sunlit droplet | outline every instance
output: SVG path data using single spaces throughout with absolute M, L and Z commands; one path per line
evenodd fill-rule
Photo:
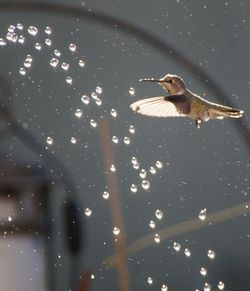
M 71 137 L 71 140 L 70 140 L 72 144 L 76 144 L 77 141 L 75 137 Z
M 149 276 L 147 279 L 148 284 L 151 285 L 153 284 L 153 278 Z
M 113 233 L 115 236 L 119 235 L 120 231 L 121 230 L 117 227 L 114 227 L 113 229 Z
M 136 193 L 138 191 L 138 187 L 134 184 L 131 184 L 130 189 L 132 193 Z
M 74 114 L 77 118 L 81 118 L 83 113 L 84 112 L 80 109 L 76 109 L 74 113 Z
M 15 30 L 15 26 L 14 25 L 10 25 L 8 28 L 9 33 L 10 32 L 14 32 Z
M 157 232 L 154 236 L 154 240 L 156 243 L 160 243 L 160 239 L 161 241 L 160 236 Z
M 142 180 L 141 185 L 144 190 L 149 190 L 150 186 L 150 182 L 147 180 Z
M 129 88 L 129 93 L 131 96 L 135 95 L 135 89 L 132 87 Z
M 115 172 L 116 170 L 116 168 L 114 164 L 111 164 L 110 169 L 111 172 Z
M 28 31 L 28 33 L 34 36 L 38 33 L 38 29 L 34 26 L 29 26 Z
M 204 285 L 204 291 L 211 291 L 211 285 L 206 282 Z
M 97 86 L 95 90 L 97 92 L 95 93 L 102 94 L 102 87 L 98 86 Z
M 163 217 L 163 212 L 161 210 L 157 209 L 155 212 L 155 217 L 159 220 L 161 220 Z
M 120 139 L 116 136 L 113 136 L 112 138 L 112 142 L 116 144 L 118 144 L 119 140 Z
M 184 253 L 187 257 L 190 257 L 191 255 L 191 251 L 187 248 L 185 248 Z
M 51 35 L 52 31 L 51 27 L 47 26 L 46 25 L 45 32 L 47 35 Z
M 147 173 L 145 169 L 141 169 L 139 174 L 140 178 L 145 179 L 147 175 Z
M 205 220 L 206 219 L 207 209 L 205 208 L 201 210 L 200 209 L 199 216 L 200 221 L 201 220 Z
M 25 41 L 25 37 L 22 35 L 21 34 L 18 38 L 18 43 L 23 44 Z
M 24 27 L 23 24 L 19 23 L 18 22 L 16 27 L 18 28 L 16 29 L 23 30 Z
M 98 106 L 101 106 L 102 104 L 102 99 L 98 98 L 97 97 L 96 101 L 95 101 Z
M 152 166 L 151 165 L 149 172 L 150 170 L 150 173 L 154 175 L 155 173 L 156 175 L 156 169 Z
M 156 227 L 156 223 L 152 220 L 150 220 L 149 225 L 150 228 L 154 229 Z
M 81 100 L 84 104 L 88 105 L 90 100 L 90 98 L 86 95 L 82 95 Z
M 108 191 L 104 191 L 102 195 L 102 196 L 106 201 L 108 199 L 110 195 Z
M 76 45 L 74 43 L 70 43 L 69 45 L 69 49 L 71 52 L 75 52 L 76 50 Z
M 18 38 L 18 35 L 16 33 L 8 32 L 6 36 L 6 39 L 12 42 L 16 43 Z
M 203 267 L 201 267 L 200 272 L 200 273 L 202 276 L 206 276 L 207 274 L 207 269 Z
M 181 246 L 180 243 L 176 242 L 174 242 L 173 245 L 174 250 L 177 252 L 179 252 L 181 250 Z
M 53 67 L 57 67 L 57 66 L 59 62 L 60 61 L 56 58 L 52 58 L 50 61 L 50 65 Z
M 161 286 L 161 291 L 168 291 L 168 286 L 164 284 Z
M 137 158 L 133 156 L 131 159 L 131 162 L 133 165 L 138 163 L 138 162 Z
M 47 144 L 52 145 L 53 143 L 53 138 L 48 136 L 46 140 Z
M 91 96 L 95 101 L 98 97 L 98 96 L 96 92 L 91 92 Z
M 12 221 L 12 217 L 10 216 L 8 216 L 8 221 L 11 222 Z
M 96 126 L 97 128 L 97 122 L 93 119 L 90 120 L 90 125 L 95 128 Z
M 135 134 L 135 127 L 132 125 L 129 126 L 129 131 L 131 134 Z
M 19 70 L 19 73 L 22 75 L 26 75 L 26 70 L 25 69 L 21 67 Z
M 52 44 L 52 43 L 51 39 L 45 39 L 45 43 L 47 46 L 51 46 Z
M 59 50 L 55 49 L 54 51 L 54 55 L 58 57 L 62 56 L 61 55 L 61 52 Z
M 159 169 L 161 169 L 163 166 L 162 162 L 160 161 L 156 161 L 155 166 Z
M 92 210 L 88 208 L 85 208 L 84 213 L 85 211 L 85 215 L 89 217 L 90 215 L 91 217 L 92 211 Z
M 26 59 L 24 60 L 24 64 L 23 62 L 24 67 L 29 68 L 31 67 L 32 63 L 32 57 L 28 55 Z
M 219 290 L 223 290 L 225 286 L 225 284 L 221 281 L 219 281 L 217 286 Z
M 124 142 L 124 144 L 129 145 L 131 141 L 130 138 L 125 136 L 123 140 Z
M 84 67 L 85 66 L 85 62 L 83 60 L 79 60 L 78 64 L 79 64 L 80 67 Z
M 61 65 L 61 68 L 66 71 L 69 69 L 69 64 L 65 62 L 64 61 Z
M 35 49 L 40 50 L 42 49 L 42 47 L 41 43 L 36 43 L 35 45 Z
M 0 46 L 5 46 L 6 44 L 6 40 L 4 38 L 0 38 Z
M 110 113 L 112 117 L 116 118 L 118 115 L 117 111 L 115 109 L 111 109 L 111 112 Z
M 72 85 L 73 81 L 72 77 L 71 76 L 67 76 L 66 79 L 66 83 L 70 85 Z
M 215 252 L 212 250 L 208 250 L 207 255 L 212 261 L 215 257 Z

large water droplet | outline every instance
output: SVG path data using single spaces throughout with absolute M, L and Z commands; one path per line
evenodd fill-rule
M 116 168 L 114 164 L 111 164 L 110 169 L 111 172 L 115 172 L 116 170 Z
M 28 31 L 28 33 L 34 36 L 38 33 L 38 29 L 34 26 L 29 26 Z
M 88 208 L 84 208 L 86 209 L 84 211 L 86 216 L 90 217 L 92 213 L 92 210 Z
M 71 137 L 71 142 L 72 144 L 76 144 L 77 141 L 75 137 Z
M 149 225 L 150 228 L 154 229 L 156 227 L 156 223 L 152 220 L 150 220 Z
M 225 284 L 221 281 L 219 281 L 217 286 L 219 290 L 223 290 L 225 286 Z
M 51 35 L 52 31 L 51 27 L 47 26 L 46 25 L 45 32 L 47 35 Z
M 6 40 L 4 38 L 0 38 L 0 46 L 5 46 L 6 44 Z
M 215 252 L 212 250 L 208 250 L 207 255 L 211 260 L 215 259 Z
M 45 43 L 47 46 L 51 46 L 52 44 L 52 40 L 50 39 L 45 39 Z
M 206 282 L 204 285 L 204 291 L 211 291 L 211 285 Z
M 160 243 L 161 239 L 160 240 L 160 236 L 157 232 L 154 236 L 154 240 L 156 243 Z
M 53 143 L 53 138 L 48 136 L 46 140 L 47 144 L 52 145 Z
M 135 95 L 135 89 L 132 87 L 129 88 L 129 93 L 131 96 Z
M 72 44 L 69 44 L 69 49 L 71 52 L 75 52 L 76 50 L 76 45 L 74 43 L 70 43 Z
M 84 104 L 88 105 L 90 100 L 90 98 L 86 95 L 82 95 L 81 100 Z
M 200 273 L 202 276 L 206 276 L 207 275 L 207 271 L 206 268 L 202 267 L 201 266 Z
M 115 236 L 119 235 L 120 231 L 121 230 L 117 227 L 114 227 L 113 229 L 113 233 Z
M 54 51 L 54 55 L 58 57 L 62 56 L 61 55 L 61 52 L 59 50 L 55 49 Z
M 103 105 L 102 104 L 102 99 L 98 98 L 96 100 L 96 104 L 99 106 Z
M 91 96 L 95 101 L 98 97 L 98 96 L 96 92 L 91 92 Z
M 109 193 L 108 191 L 104 191 L 102 195 L 102 196 L 106 201 L 108 199 L 110 194 Z
M 22 35 L 21 34 L 18 38 L 18 43 L 23 44 L 25 41 L 25 37 Z
M 42 48 L 42 47 L 41 43 L 35 43 L 35 49 L 37 50 L 41 50 Z
M 132 125 L 129 126 L 129 131 L 131 134 L 135 134 L 135 127 Z
M 125 136 L 123 140 L 124 142 L 124 144 L 129 145 L 131 141 L 130 138 Z
M 112 138 L 112 142 L 116 144 L 118 144 L 119 140 L 117 136 L 113 136 Z
M 25 69 L 21 67 L 19 70 L 19 73 L 22 75 L 26 75 L 26 70 Z
M 76 109 L 74 113 L 74 114 L 77 118 L 81 118 L 83 113 L 84 112 L 80 109 Z
M 14 32 L 15 30 L 15 26 L 14 25 L 10 25 L 8 28 L 9 33 L 10 32 Z
M 130 187 L 130 189 L 132 193 L 136 193 L 138 191 L 138 187 L 134 184 L 133 183 Z
M 64 61 L 61 65 L 61 68 L 66 71 L 69 69 L 69 64 L 65 62 Z
M 22 30 L 23 30 L 24 27 L 22 23 L 17 23 L 17 29 Z
M 205 220 L 206 219 L 207 209 L 205 208 L 203 209 L 199 212 L 199 219 L 201 220 Z
M 67 76 L 66 79 L 66 83 L 70 85 L 72 85 L 73 81 L 72 77 L 71 76 Z
M 154 173 L 155 175 L 157 171 L 156 171 L 155 167 L 151 166 L 149 172 L 150 170 L 150 173 L 154 175 Z
M 102 94 L 102 87 L 98 86 L 97 86 L 95 90 L 97 92 L 95 93 Z
M 161 220 L 163 217 L 163 212 L 161 210 L 157 209 L 155 212 L 155 215 L 157 219 Z
M 179 252 L 181 250 L 181 246 L 178 242 L 174 242 L 173 245 L 174 250 L 177 252 Z
M 149 190 L 150 186 L 150 182 L 147 180 L 142 180 L 141 185 L 144 190 Z
M 149 276 L 147 279 L 148 284 L 151 285 L 153 284 L 153 278 Z
M 164 284 L 161 286 L 161 291 L 168 291 L 168 286 Z
M 18 35 L 15 33 L 8 32 L 6 36 L 6 39 L 14 43 L 16 43 L 18 39 Z
M 85 62 L 83 60 L 79 60 L 78 64 L 79 64 L 80 67 L 84 67 L 85 66 Z
M 95 128 L 97 127 L 97 122 L 93 119 L 90 120 L 90 125 Z
M 185 248 L 184 253 L 187 257 L 190 257 L 191 255 L 191 251 L 187 248 Z
M 112 117 L 116 118 L 118 115 L 117 111 L 115 109 L 111 109 L 111 112 L 110 113 Z
M 159 169 L 161 169 L 163 166 L 162 162 L 160 161 L 156 161 L 155 166 Z
M 145 179 L 147 175 L 147 173 L 145 169 L 141 169 L 139 174 L 140 178 Z
M 59 62 L 60 61 L 56 58 L 52 58 L 50 61 L 50 65 L 53 67 L 57 67 L 57 66 Z

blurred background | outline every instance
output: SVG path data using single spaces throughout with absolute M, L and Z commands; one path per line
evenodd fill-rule
M 0 200 L 0 257 L 0 290 L 73 290 L 117 290 L 121 291 L 144 290 L 250 290 L 250 236 L 248 207 L 249 195 L 249 171 L 250 132 L 248 122 L 250 103 L 249 99 L 250 49 L 250 3 L 246 1 L 199 1 L 175 0 L 142 1 L 77 1 L 28 2 L 33 6 L 14 5 L 15 1 L 0 2 L 0 60 L 1 131 Z M 161 77 L 168 72 L 183 77 L 189 89 L 211 101 L 234 106 L 245 111 L 244 119 L 208 121 L 198 131 L 191 119 L 157 119 L 134 114 L 129 107 L 131 103 L 143 98 L 165 94 L 158 85 L 137 82 L 140 78 Z

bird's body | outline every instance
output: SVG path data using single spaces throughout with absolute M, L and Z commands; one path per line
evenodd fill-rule
M 132 110 L 138 113 L 150 116 L 163 117 L 189 117 L 195 120 L 197 127 L 199 127 L 202 122 L 212 119 L 222 119 L 225 117 L 237 118 L 242 117 L 243 111 L 214 103 L 208 101 L 195 94 L 185 87 L 184 81 L 178 76 L 169 74 L 160 79 L 144 79 L 141 81 L 151 81 L 159 83 L 169 94 L 168 96 L 153 97 L 137 101 L 132 104 L 131 105 Z

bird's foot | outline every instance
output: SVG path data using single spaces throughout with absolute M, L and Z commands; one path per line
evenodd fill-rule
M 195 122 L 197 128 L 199 129 L 202 122 L 200 119 L 196 119 Z

